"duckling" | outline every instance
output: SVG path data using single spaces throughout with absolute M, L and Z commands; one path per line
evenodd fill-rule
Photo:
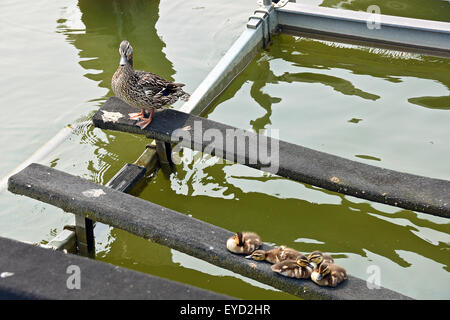
M 308 256 L 308 260 L 316 267 L 320 266 L 321 263 L 325 263 L 332 264 L 334 263 L 334 260 L 330 255 L 322 253 L 321 251 L 312 251 Z
M 301 278 L 306 279 L 310 278 L 314 266 L 310 262 L 306 256 L 301 255 L 295 260 L 286 260 L 275 264 L 271 266 L 272 271 L 273 271 L 287 277 L 297 278 L 299 279 Z
M 180 89 L 185 85 L 180 83 L 173 83 L 159 76 L 149 72 L 141 71 L 135 71 L 133 68 L 133 49 L 128 41 L 123 40 L 119 46 L 120 62 L 119 66 L 112 78 L 111 86 L 113 91 L 116 96 L 131 106 L 141 109 L 141 113 L 130 113 L 129 118 L 135 120 L 143 120 L 136 124 L 143 129 L 151 123 L 153 116 L 154 110 L 173 103 L 180 99 L 187 101 L 190 95 Z M 146 118 L 146 110 L 150 110 L 150 116 Z
M 246 256 L 245 258 L 251 259 L 259 261 L 266 261 L 273 264 L 278 263 L 282 261 L 289 260 L 295 260 L 303 254 L 291 248 L 284 246 L 280 246 L 280 247 L 265 251 L 263 250 L 258 250 L 254 251 L 251 255 Z
M 250 232 L 237 232 L 236 234 L 228 239 L 226 245 L 228 250 L 234 253 L 243 254 L 249 254 L 259 248 L 262 243 L 261 239 L 256 233 Z
M 335 287 L 342 282 L 347 279 L 347 273 L 345 269 L 339 265 L 322 262 L 319 267 L 316 267 L 312 273 L 311 276 L 312 281 L 321 286 L 328 286 Z

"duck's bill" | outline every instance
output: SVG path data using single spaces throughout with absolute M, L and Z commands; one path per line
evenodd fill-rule
M 120 65 L 122 66 L 126 64 L 127 62 L 126 56 L 124 55 L 122 55 L 120 59 Z
M 314 270 L 316 266 L 315 264 L 311 263 L 310 264 L 309 262 L 308 267 Z
M 317 277 L 317 281 L 321 281 L 323 277 L 320 273 Z
M 247 259 L 252 259 L 252 255 L 248 255 L 244 257 Z

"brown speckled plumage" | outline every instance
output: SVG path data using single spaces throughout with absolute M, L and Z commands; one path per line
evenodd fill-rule
M 328 264 L 324 262 L 319 266 L 315 268 L 311 275 L 311 280 L 317 284 L 321 286 L 326 286 L 335 287 L 348 278 L 346 270 L 342 267 L 338 265 L 334 264 Z
M 306 264 L 308 263 L 306 256 L 302 255 L 296 260 L 285 260 L 281 262 L 275 264 L 271 266 L 272 271 L 273 271 L 287 277 L 302 279 L 307 279 L 311 276 L 312 268 Z
M 261 250 L 256 250 L 250 255 L 245 258 L 252 258 L 253 260 L 262 261 L 264 260 L 268 262 L 273 264 L 281 262 L 287 260 L 295 260 L 303 254 L 293 249 L 289 248 L 285 246 L 281 246 L 267 251 Z
M 172 104 L 179 99 L 188 100 L 189 95 L 181 89 L 185 84 L 177 83 L 173 83 L 160 77 L 152 73 L 143 71 L 135 71 L 133 68 L 133 50 L 129 42 L 125 40 L 120 44 L 119 51 L 121 58 L 120 64 L 112 78 L 112 90 L 116 96 L 131 106 L 141 109 L 149 110 L 158 109 L 166 105 Z

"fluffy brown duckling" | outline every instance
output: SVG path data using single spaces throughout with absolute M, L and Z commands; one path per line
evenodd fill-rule
M 281 262 L 287 260 L 296 260 L 303 254 L 294 249 L 284 246 L 280 246 L 280 247 L 265 251 L 263 250 L 256 250 L 250 255 L 246 256 L 246 258 L 255 260 L 260 261 L 266 261 L 273 264 Z
M 262 243 L 260 237 L 256 233 L 250 232 L 237 232 L 236 234 L 228 239 L 226 245 L 228 250 L 234 253 L 243 254 L 249 254 L 259 248 Z
M 347 279 L 347 273 L 345 269 L 339 265 L 322 262 L 319 266 L 314 269 L 311 275 L 311 280 L 317 284 L 321 286 L 326 286 L 335 287 L 342 282 Z
M 320 266 L 321 263 L 333 264 L 334 262 L 334 260 L 330 255 L 322 253 L 321 251 L 312 251 L 308 256 L 308 260 L 316 267 Z
M 310 278 L 314 266 L 310 262 L 306 256 L 302 255 L 296 259 L 298 260 L 286 260 L 275 264 L 271 266 L 272 271 L 273 271 L 287 277 L 307 279 Z

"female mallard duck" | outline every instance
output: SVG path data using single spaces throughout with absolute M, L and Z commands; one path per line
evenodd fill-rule
M 181 89 L 185 84 L 177 83 L 173 83 L 149 72 L 141 71 L 135 71 L 133 68 L 133 50 L 128 41 L 123 40 L 120 45 L 119 49 L 120 57 L 120 64 L 112 78 L 112 90 L 116 96 L 131 106 L 142 109 L 140 113 L 129 113 L 130 119 L 143 120 L 136 124 L 143 129 L 151 123 L 153 116 L 154 110 L 173 103 L 180 99 L 187 101 L 190 96 Z M 150 110 L 149 118 L 145 118 L 146 110 Z
M 298 260 L 286 260 L 275 264 L 271 266 L 272 271 L 273 271 L 287 277 L 307 279 L 310 278 L 314 266 L 310 262 L 306 256 L 302 255 L 296 259 Z
M 228 250 L 234 253 L 243 254 L 249 254 L 258 248 L 262 243 L 260 237 L 256 233 L 248 232 L 237 232 L 236 234 L 228 239 L 226 245 Z
M 322 263 L 334 264 L 334 259 L 330 256 L 321 252 L 322 251 L 314 251 L 308 255 L 308 260 L 314 264 L 316 268 L 317 267 Z
M 290 248 L 283 246 L 278 247 L 280 248 L 276 248 L 266 251 L 262 250 L 258 250 L 254 251 L 251 255 L 246 256 L 245 258 L 261 261 L 265 260 L 273 264 L 281 262 L 287 260 L 295 260 L 301 256 L 302 256 L 302 253 Z
M 347 279 L 347 273 L 345 269 L 339 265 L 322 262 L 319 267 L 314 270 L 311 275 L 311 279 L 317 284 L 321 286 L 328 286 L 335 287 L 346 279 Z

